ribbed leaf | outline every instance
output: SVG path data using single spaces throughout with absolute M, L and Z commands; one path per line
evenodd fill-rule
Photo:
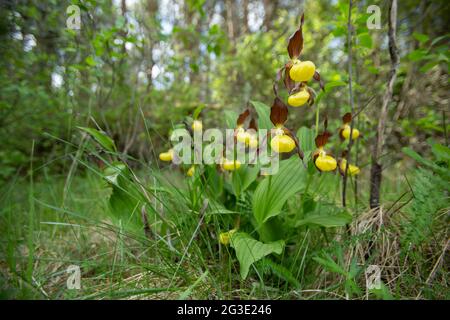
M 258 175 L 260 169 L 258 165 L 252 166 L 246 165 L 235 171 L 232 175 L 232 184 L 234 193 L 237 197 L 248 188 L 256 179 Z
M 287 160 L 280 161 L 280 167 L 278 171 L 275 175 L 266 177 L 258 186 L 253 197 L 253 212 L 256 220 L 260 225 L 267 221 L 269 218 L 280 214 L 282 207 L 288 199 L 305 188 L 306 171 L 298 157 L 294 156 Z
M 232 235 L 231 242 L 231 246 L 235 249 L 237 258 L 240 264 L 240 274 L 243 280 L 247 277 L 249 270 L 250 266 L 255 262 L 272 253 L 281 254 L 285 244 L 283 240 L 268 243 L 264 243 L 253 239 L 249 234 L 238 232 Z
M 261 129 L 265 129 L 269 130 L 273 127 L 272 123 L 270 119 L 270 107 L 263 103 L 256 101 L 251 101 L 258 115 L 258 128 Z
M 226 125 L 227 130 L 228 129 L 232 129 L 236 128 L 236 120 L 238 116 L 238 115 L 235 111 L 231 110 L 225 110 L 224 113 Z
M 301 147 L 304 152 L 313 151 L 315 148 L 314 140 L 315 138 L 315 131 L 306 127 L 301 127 L 297 132 L 297 136 L 299 140 L 300 144 Z
M 78 127 L 79 129 L 84 131 L 91 135 L 103 148 L 109 151 L 114 152 L 116 151 L 116 147 L 113 140 L 105 133 L 101 131 L 92 128 L 82 127 Z

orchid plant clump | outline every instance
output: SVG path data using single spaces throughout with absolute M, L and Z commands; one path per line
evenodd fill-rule
M 324 241 L 328 242 L 327 230 L 347 226 L 352 218 L 346 207 L 336 205 L 333 196 L 340 187 L 339 175 L 329 174 L 338 171 L 345 179 L 360 174 L 360 168 L 348 162 L 348 150 L 344 150 L 338 160 L 334 157 L 328 144 L 332 135 L 327 129 L 328 121 L 325 117 L 322 133 L 318 127 L 319 108 L 316 112 L 316 129 L 302 127 L 295 133 L 288 125 L 289 112 L 303 106 L 311 108 L 319 99 L 309 84 L 310 80 L 318 81 L 323 94 L 325 87 L 313 61 L 301 60 L 304 16 L 302 14 L 300 26 L 289 39 L 288 52 L 290 59 L 277 73 L 273 88 L 275 96 L 271 107 L 252 100 L 240 115 L 231 111 L 225 112 L 228 128 L 225 140 L 220 129 L 206 128 L 200 117 L 203 106 L 196 109 L 191 117 L 174 129 L 171 136 L 172 143 L 181 137 L 185 143 L 173 145 L 166 151 L 159 154 L 159 161 L 170 163 L 171 173 L 176 166 L 186 174 L 185 188 L 163 178 L 163 170 L 154 170 L 151 175 L 155 185 L 148 187 L 133 173 L 124 160 L 116 155 L 117 150 L 113 140 L 100 131 L 90 128 L 81 128 L 92 136 L 99 143 L 112 159 L 102 172 L 112 191 L 109 200 L 111 213 L 119 219 L 120 227 L 136 226 L 147 235 L 153 232 L 174 252 L 177 245 L 183 247 L 181 227 L 190 226 L 189 221 L 195 221 L 194 232 L 202 232 L 202 239 L 209 239 L 207 247 L 210 251 L 217 246 L 221 261 L 235 258 L 239 261 L 241 278 L 246 279 L 253 265 L 256 271 L 259 263 L 266 263 L 287 281 L 298 287 L 298 280 L 284 265 L 296 266 L 298 259 L 290 259 L 292 251 L 298 250 L 298 239 L 318 230 L 324 235 Z M 362 136 L 357 128 L 353 128 L 352 114 L 346 113 L 338 133 L 342 142 L 358 139 Z M 287 99 L 282 97 L 277 84 L 282 81 L 287 92 Z M 177 239 L 171 240 L 171 235 L 178 235 Z M 140 207 L 141 215 L 134 214 Z M 160 202 L 161 208 L 157 207 L 154 202 Z M 223 256 L 224 249 L 229 255 Z M 151 225 L 148 216 L 152 217 Z
M 233 133 L 233 144 L 250 155 L 258 155 L 267 149 L 280 160 L 278 173 L 270 174 L 261 170 L 262 166 L 260 162 L 246 163 L 236 156 L 236 151 L 225 153 L 223 147 L 217 156 L 218 161 L 214 164 L 195 164 L 185 168 L 190 191 L 195 193 L 199 185 L 218 191 L 209 195 L 216 203 L 222 201 L 225 207 L 235 213 L 235 219 L 222 226 L 226 231 L 220 230 L 211 236 L 222 245 L 234 248 L 241 267 L 241 277 L 246 279 L 251 265 L 273 253 L 282 254 L 287 242 L 293 241 L 285 235 L 301 231 L 303 226 L 314 226 L 324 228 L 344 226 L 349 223 L 351 217 L 346 210 L 340 209 L 336 206 L 324 213 L 320 203 L 314 200 L 314 209 L 308 211 L 304 206 L 311 197 L 311 185 L 316 175 L 311 169 L 315 169 L 319 174 L 339 171 L 341 175 L 354 176 L 360 174 L 360 168 L 353 164 L 347 164 L 347 151 L 342 152 L 342 157 L 337 160 L 326 145 L 332 135 L 327 129 L 327 120 L 325 116 L 323 132 L 313 137 L 311 129 L 303 128 L 296 134 L 287 126 L 289 109 L 314 105 L 316 94 L 309 84 L 311 80 L 317 81 L 324 92 L 324 84 L 314 62 L 300 59 L 303 49 L 303 33 L 304 15 L 302 15 L 300 26 L 289 39 L 287 49 L 290 59 L 278 72 L 273 87 L 275 98 L 270 108 L 260 103 L 252 102 L 256 109 L 248 107 L 236 117 Z M 342 141 L 354 140 L 360 137 L 360 132 L 351 126 L 352 115 L 348 113 L 343 116 L 343 123 L 338 133 Z M 203 133 L 204 127 L 199 115 L 201 111 L 196 110 L 192 120 L 186 123 L 186 129 L 193 135 Z M 301 213 L 292 217 L 285 214 L 284 209 L 289 200 L 299 196 L 302 206 Z M 160 161 L 171 162 L 175 159 L 174 148 L 159 154 Z M 281 97 L 278 84 L 281 80 L 287 92 L 287 102 Z M 232 195 L 235 200 L 231 203 L 224 201 L 223 193 Z M 250 211 L 244 211 L 241 202 L 249 201 Z M 217 183 L 221 186 L 223 181 L 224 186 L 222 190 L 217 189 Z M 256 240 L 253 233 L 260 235 Z M 202 198 L 197 193 L 194 198 Z

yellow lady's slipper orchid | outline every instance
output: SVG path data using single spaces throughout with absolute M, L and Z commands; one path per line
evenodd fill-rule
M 236 137 L 237 141 L 238 141 L 246 145 L 248 145 L 250 138 L 250 134 L 243 129 L 244 128 L 240 128 L 237 130 Z
M 239 169 L 241 165 L 240 161 L 237 160 L 233 161 L 229 160 L 224 158 L 222 161 L 222 168 L 225 170 L 229 171 L 233 171 Z
M 258 140 L 256 136 L 251 136 L 249 140 L 248 145 L 251 149 L 253 149 L 257 148 L 258 144 Z
M 219 239 L 220 243 L 224 245 L 228 245 L 230 242 L 232 236 L 236 231 L 236 229 L 233 229 L 227 232 L 221 233 L 220 232 Z
M 342 137 L 345 139 L 349 139 L 350 135 L 351 128 L 350 125 L 346 124 L 345 124 L 341 132 Z M 360 134 L 359 130 L 355 128 L 353 128 L 352 133 L 352 140 L 354 140 L 358 138 Z
M 237 130 L 236 137 L 237 141 L 241 142 L 242 143 L 251 148 L 256 148 L 258 145 L 258 139 L 256 135 L 249 132 L 242 128 L 238 128 Z
M 295 81 L 298 82 L 306 82 L 310 80 L 311 80 L 314 75 L 316 69 L 314 63 L 310 61 L 304 61 L 300 62 L 299 60 L 295 61 L 289 72 L 290 78 Z
M 278 153 L 287 153 L 292 151 L 295 147 L 295 141 L 289 136 L 285 134 L 279 134 L 272 138 L 271 143 L 271 149 Z
M 354 176 L 359 174 L 360 172 L 360 168 L 354 165 L 350 164 L 349 163 L 347 172 L 350 176 Z M 347 160 L 346 159 L 342 159 L 340 162 L 340 170 L 342 174 L 346 174 L 345 173 L 347 162 Z
M 173 149 L 171 149 L 166 152 L 160 153 L 159 156 L 160 160 L 163 161 L 169 162 L 173 160 Z
M 288 104 L 293 107 L 298 107 L 303 105 L 308 101 L 310 97 L 310 93 L 305 89 L 302 89 L 302 90 L 289 96 L 288 99 Z
M 320 150 L 319 154 L 315 160 L 315 164 L 316 166 L 319 170 L 324 172 L 331 171 L 335 170 L 337 166 L 337 162 L 336 159 L 331 156 L 326 154 L 326 153 L 323 149 L 321 150 Z
M 187 176 L 192 177 L 195 173 L 195 166 L 191 166 L 187 172 Z
M 194 120 L 192 124 L 192 130 L 195 131 L 202 131 L 203 126 L 201 121 L 199 120 Z

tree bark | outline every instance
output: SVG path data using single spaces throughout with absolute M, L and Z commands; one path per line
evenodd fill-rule
M 248 25 L 248 16 L 249 12 L 248 11 L 249 1 L 247 0 L 243 0 L 242 2 L 243 8 L 243 12 L 242 25 L 243 25 L 242 29 L 242 33 L 244 34 L 248 33 L 249 30 Z
M 392 101 L 393 89 L 397 74 L 399 63 L 399 58 L 396 40 L 397 8 L 397 0 L 391 0 L 389 6 L 389 28 L 388 32 L 389 48 L 391 63 L 391 68 L 389 75 L 388 84 L 383 99 L 377 130 L 376 138 L 372 154 L 372 163 L 370 183 L 370 208 L 378 208 L 380 205 L 380 192 L 382 176 L 382 166 L 379 159 L 382 153 L 385 136 L 386 123 L 389 103 Z
M 263 24 L 265 27 L 266 31 L 270 30 L 273 24 L 273 19 L 275 14 L 278 7 L 278 0 L 264 0 L 263 4 L 264 6 L 264 13 L 265 11 L 264 17 Z

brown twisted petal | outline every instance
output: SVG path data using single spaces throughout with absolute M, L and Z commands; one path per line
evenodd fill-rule
M 291 59 L 295 59 L 299 57 L 303 49 L 303 39 L 302 28 L 304 21 L 304 14 L 302 14 L 299 28 L 289 37 L 289 41 L 287 49 L 289 55 Z

